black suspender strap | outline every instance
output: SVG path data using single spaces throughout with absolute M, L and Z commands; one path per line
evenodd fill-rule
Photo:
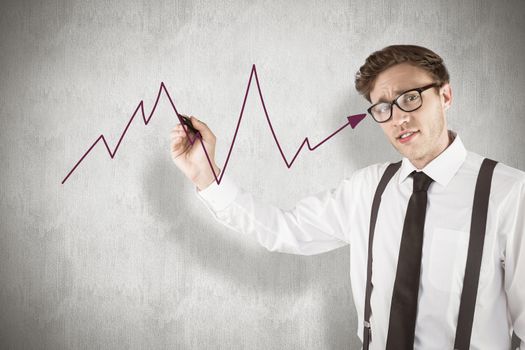
M 373 241 L 375 226 L 377 220 L 377 216 L 381 200 L 381 197 L 388 183 L 395 173 L 397 172 L 401 165 L 401 161 L 389 164 L 382 177 L 377 188 L 374 196 L 371 215 L 368 248 L 367 275 L 365 298 L 364 321 L 363 344 L 363 350 L 368 350 L 371 339 L 370 317 L 371 313 L 370 299 L 372 288 L 371 278 L 372 274 L 372 253 Z
M 470 235 L 466 265 L 460 304 L 454 349 L 457 350 L 468 350 L 470 347 L 471 334 L 476 301 L 482 256 L 486 226 L 490 191 L 493 172 L 497 162 L 486 158 L 484 159 L 479 172 L 476 184 L 471 221 Z

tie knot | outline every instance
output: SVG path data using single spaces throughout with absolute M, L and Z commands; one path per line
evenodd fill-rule
M 423 172 L 418 172 L 414 171 L 412 172 L 413 180 L 413 192 L 426 192 L 433 181 L 433 179 L 431 178 Z

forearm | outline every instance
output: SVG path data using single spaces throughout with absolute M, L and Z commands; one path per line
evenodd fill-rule
M 336 211 L 328 206 L 335 205 L 334 192 L 326 192 L 303 199 L 291 210 L 284 210 L 275 206 L 262 202 L 249 193 L 235 186 L 231 180 L 224 178 L 220 185 L 213 184 L 204 191 L 196 191 L 198 196 L 219 222 L 237 232 L 254 237 L 258 243 L 270 251 L 304 255 L 311 255 L 318 254 L 338 248 L 347 244 L 341 225 L 336 215 Z

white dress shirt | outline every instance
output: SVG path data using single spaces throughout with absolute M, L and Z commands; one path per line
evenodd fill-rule
M 218 221 L 238 232 L 253 236 L 259 243 L 270 251 L 307 255 L 322 253 L 350 244 L 350 274 L 353 296 L 358 315 L 358 336 L 362 339 L 363 319 L 367 264 L 367 248 L 372 200 L 379 181 L 388 163 L 372 165 L 356 171 L 335 188 L 302 199 L 289 211 L 262 202 L 235 185 L 232 179 L 224 175 L 220 185 L 214 183 L 202 191 L 194 191 Z M 455 139 L 448 148 L 421 170 L 434 180 L 429 189 L 424 236 L 414 350 L 436 350 L 453 349 L 468 246 L 472 208 L 476 181 L 483 156 L 467 151 L 456 132 L 448 131 Z M 470 349 L 483 350 L 509 350 L 512 329 L 521 339 L 525 339 L 525 173 L 498 162 L 494 172 L 490 197 L 482 262 Z M 371 310 L 372 350 L 384 349 L 388 330 L 389 314 L 405 212 L 412 192 L 412 179 L 409 175 L 415 168 L 407 158 L 403 158 L 401 167 L 390 181 L 383 194 L 376 225 L 373 252 Z

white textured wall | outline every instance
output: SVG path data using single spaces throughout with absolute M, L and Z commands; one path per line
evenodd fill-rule
M 218 225 L 194 195 L 192 185 L 177 171 L 169 156 L 169 131 L 177 122 L 164 98 L 148 127 L 136 118 L 112 161 L 100 142 L 63 186 L 60 181 L 102 132 L 112 149 L 139 101 L 143 100 L 148 113 L 161 83 L 165 82 L 181 112 L 194 114 L 207 122 L 218 137 L 217 160 L 223 165 L 240 110 L 252 63 L 256 65 L 270 117 L 286 154 L 291 157 L 306 135 L 314 144 L 344 124 L 346 115 L 363 112 L 367 104 L 353 89 L 353 75 L 371 52 L 393 43 L 411 43 L 427 46 L 443 56 L 449 68 L 455 100 L 449 115 L 450 126 L 459 133 L 469 149 L 525 170 L 525 82 L 524 7 L 521 1 L 320 1 L 211 2 L 199 1 L 2 1 L 0 15 L 0 168 L 0 349 L 358 349 L 359 345 L 349 279 L 349 254 L 346 248 L 319 256 L 305 257 L 267 252 L 249 239 Z M 228 170 L 242 186 L 267 201 L 288 209 L 301 197 L 336 185 L 343 177 L 368 164 L 399 158 L 370 118 L 353 130 L 347 129 L 312 153 L 303 152 L 290 170 L 286 168 L 266 126 L 254 84 L 247 104 L 243 125 Z

